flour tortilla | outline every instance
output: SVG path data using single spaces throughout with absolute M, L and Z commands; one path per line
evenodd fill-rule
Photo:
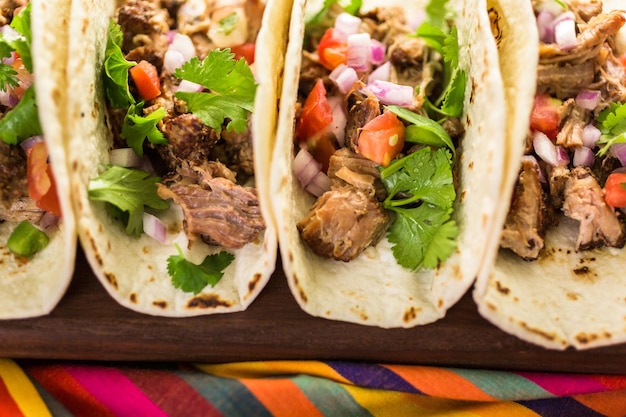
M 482 315 L 501 329 L 526 341 L 548 348 L 562 350 L 572 345 L 578 350 L 626 342 L 626 278 L 622 272 L 626 263 L 626 250 L 606 248 L 578 252 L 574 251 L 579 223 L 563 217 L 559 228 L 549 230 L 545 243 L 548 256 L 541 256 L 537 261 L 527 262 L 507 251 L 494 251 L 495 264 L 487 262 L 477 280 L 473 296 Z M 511 196 L 518 173 L 529 123 L 535 89 L 539 42 L 535 19 L 530 2 L 510 0 L 493 0 L 488 3 L 497 11 L 502 35 L 500 46 L 501 69 L 506 87 L 508 105 L 518 113 L 511 113 L 512 124 L 506 133 L 510 138 L 507 178 L 503 195 Z M 499 226 L 503 225 L 509 208 L 508 199 L 504 199 L 497 215 Z M 605 2 L 604 8 L 617 8 L 618 2 Z M 499 244 L 500 232 L 493 236 Z
M 466 93 L 466 113 L 463 117 L 467 135 L 459 148 L 459 188 L 455 214 L 460 230 L 457 251 L 435 270 L 410 271 L 399 266 L 392 255 L 390 243 L 384 238 L 376 247 L 369 248 L 358 258 L 347 263 L 317 257 L 301 240 L 295 224 L 308 213 L 314 198 L 302 189 L 292 170 L 292 150 L 296 96 L 298 85 L 305 13 L 320 5 L 305 5 L 302 1 L 296 0 L 292 17 L 276 143 L 272 160 L 271 191 L 283 266 L 292 293 L 303 310 L 314 316 L 386 328 L 415 326 L 433 322 L 443 317 L 448 309 L 459 300 L 472 284 L 485 256 L 485 248 L 494 229 L 494 214 L 500 203 L 501 176 L 504 171 L 505 106 L 503 88 L 497 60 L 497 53 L 483 1 L 448 2 L 455 5 L 460 43 L 460 65 L 468 71 L 469 77 Z M 365 1 L 362 10 L 395 5 L 405 7 L 409 14 L 423 10 L 427 1 Z
M 69 1 L 32 0 L 31 12 L 33 71 L 36 78 L 35 84 L 40 123 L 46 140 L 63 215 L 56 230 L 49 234 L 50 241 L 46 248 L 29 259 L 18 257 L 11 253 L 4 244 L 0 244 L 0 319 L 12 319 L 34 317 L 48 314 L 57 304 L 64 294 L 70 282 L 74 270 L 76 249 L 76 239 L 74 221 L 69 194 L 69 182 L 62 142 L 65 133 L 63 121 L 67 90 L 65 82 L 65 68 L 68 54 L 65 46 L 68 38 L 67 25 L 69 13 Z M 0 225 L 0 242 L 5 242 L 17 224 L 3 221 Z
M 182 214 L 178 207 L 169 210 L 167 221 L 179 233 L 168 233 L 167 243 L 161 244 L 145 235 L 138 239 L 127 236 L 120 225 L 108 216 L 102 204 L 88 201 L 87 186 L 90 179 L 98 175 L 98 165 L 108 162 L 112 139 L 111 134 L 105 123 L 105 104 L 101 76 L 109 19 L 115 9 L 115 2 L 78 0 L 72 3 L 72 32 L 84 34 L 70 39 L 70 50 L 83 52 L 74 55 L 70 63 L 70 90 L 84 93 L 70 97 L 68 108 L 71 121 L 71 133 L 67 142 L 73 194 L 77 218 L 77 230 L 87 258 L 100 282 L 112 297 L 123 306 L 138 312 L 159 316 L 182 317 L 242 311 L 250 305 L 266 284 L 275 268 L 277 249 L 277 238 L 267 205 L 266 195 L 259 189 L 259 196 L 267 228 L 261 238 L 239 250 L 231 251 L 235 256 L 233 263 L 226 269 L 223 277 L 215 287 L 208 287 L 196 295 L 174 288 L 166 269 L 168 257 L 177 253 L 174 243 L 187 249 L 187 239 L 182 231 Z M 278 90 L 274 87 L 279 84 L 290 5 L 289 0 L 271 0 L 266 6 L 266 12 L 263 17 L 263 27 L 257 37 L 255 65 L 259 84 L 252 123 L 253 129 L 256 178 L 261 185 L 268 162 L 263 146 L 270 140 L 276 122 Z M 185 251 L 185 257 L 198 265 L 207 255 L 224 249 L 196 243 L 191 251 Z

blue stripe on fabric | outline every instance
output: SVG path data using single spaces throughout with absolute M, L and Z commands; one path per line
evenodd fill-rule
M 519 404 L 524 406 L 540 415 L 542 417 L 563 417 L 567 416 L 586 417 L 602 417 L 603 415 L 591 409 L 570 397 L 562 397 L 558 398 L 554 398 L 533 400 L 521 401 L 515 401 Z
M 421 394 L 424 394 L 394 372 L 387 368 L 376 364 L 367 364 L 361 363 L 355 364 L 347 362 L 333 361 L 325 361 L 328 365 L 341 375 L 356 385 L 364 387 L 379 389 Z
M 537 399 L 552 398 L 556 396 L 544 389 L 532 381 L 519 375 L 508 372 L 484 370 L 477 370 L 454 368 L 447 369 L 467 380 L 487 394 L 497 399 L 513 401 L 524 399 Z
M 354 416 L 373 417 L 371 413 L 360 405 L 341 384 L 327 379 L 305 375 L 299 375 L 291 378 L 303 393 L 324 416 L 334 416 L 338 415 L 347 416 Z
M 211 375 L 194 371 L 177 371 L 176 374 L 185 381 L 197 391 L 209 402 L 225 416 L 232 417 L 247 417 L 251 416 L 260 417 L 272 417 L 272 415 L 267 409 L 250 391 L 247 387 L 238 380 Z

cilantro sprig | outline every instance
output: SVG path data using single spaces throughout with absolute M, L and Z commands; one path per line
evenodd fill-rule
M 381 170 L 381 178 L 389 196 L 383 202 L 384 208 L 395 212 L 397 216 L 387 232 L 387 238 L 392 245 L 392 251 L 399 264 L 412 270 L 423 268 L 434 268 L 454 251 L 459 230 L 457 224 L 451 217 L 456 194 L 453 183 L 451 152 L 443 147 L 434 150 L 429 147 L 424 148 L 395 161 L 387 167 Z
M 3 117 L 0 121 L 0 137 L 6 144 L 14 145 L 30 137 L 42 134 L 42 129 L 39 120 L 34 87 L 32 84 L 27 90 L 16 106 Z
M 140 236 L 143 230 L 143 215 L 145 207 L 161 210 L 168 208 L 169 204 L 158 196 L 156 183 L 160 182 L 161 179 L 144 171 L 117 166 L 107 165 L 105 171 L 99 176 L 90 180 L 88 188 L 88 198 L 93 201 L 103 201 L 114 207 L 118 213 L 124 215 L 126 222 L 125 230 L 128 235 Z
M 447 8 L 447 0 L 443 1 L 431 0 L 426 9 L 427 18 L 416 31 L 415 36 L 420 37 L 432 48 L 441 54 L 443 58 L 443 88 L 441 94 L 433 101 L 427 101 L 426 106 L 432 114 L 439 114 L 445 117 L 458 117 L 462 114 L 467 80 L 467 72 L 459 68 L 459 51 L 458 32 L 455 26 L 449 26 L 448 21 L 453 15 Z
M 120 109 L 128 107 L 136 102 L 129 89 L 129 69 L 137 64 L 136 63 L 125 59 L 124 55 L 121 49 L 123 38 L 121 27 L 112 20 L 110 20 L 105 56 L 104 67 L 105 76 L 103 77 L 104 81 L 105 92 L 111 107 Z
M 234 54 L 227 48 L 222 50 L 218 49 L 210 51 L 206 58 L 201 62 L 196 56 L 174 72 L 176 77 L 199 84 L 206 88 L 210 92 L 177 92 L 174 96 L 185 101 L 189 110 L 205 124 L 215 130 L 221 130 L 224 121 L 228 118 L 227 129 L 240 133 L 244 132 L 248 126 L 248 113 L 254 110 L 254 101 L 257 85 L 251 70 L 249 66 L 243 58 L 235 61 Z
M 121 136 L 134 151 L 138 156 L 143 156 L 143 143 L 146 138 L 153 144 L 164 144 L 168 142 L 161 131 L 157 127 L 158 122 L 163 119 L 166 113 L 165 109 L 160 107 L 152 113 L 144 116 L 143 109 L 144 103 L 143 101 L 135 105 L 130 106 L 125 117 L 121 132 Z
M 354 15 L 359 11 L 362 5 L 362 0 L 324 0 L 323 4 L 320 10 L 310 15 L 306 16 L 305 23 L 307 26 L 312 25 L 318 25 L 322 24 L 326 19 L 331 8 L 336 4 L 345 12 Z
M 206 256 L 201 264 L 195 264 L 185 259 L 182 251 L 178 244 L 175 245 L 179 255 L 171 255 L 167 260 L 167 270 L 172 279 L 173 286 L 187 292 L 191 292 L 197 294 L 208 285 L 215 286 L 221 279 L 223 275 L 223 271 L 231 264 L 234 259 L 234 255 L 224 251 L 216 254 Z
M 405 130 L 405 140 L 409 142 L 440 147 L 443 146 L 448 147 L 455 154 L 455 147 L 449 135 L 441 125 L 431 119 L 413 112 L 403 107 L 390 105 L 385 107 L 402 119 L 410 123 Z
M 609 107 L 602 111 L 598 116 L 597 121 L 599 125 L 598 127 L 601 132 L 600 138 L 597 142 L 598 145 L 602 145 L 597 153 L 598 156 L 602 156 L 606 154 L 613 144 L 622 143 L 626 143 L 626 103 L 611 103 Z

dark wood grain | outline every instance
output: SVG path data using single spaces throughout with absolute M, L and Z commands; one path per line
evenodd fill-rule
M 599 373 L 626 373 L 626 344 L 584 351 L 551 351 L 526 343 L 495 328 L 479 315 L 469 294 L 450 310 L 446 318 L 432 324 L 411 329 L 383 329 L 315 318 L 301 311 L 291 296 L 280 266 L 264 291 L 247 311 L 240 313 L 179 319 L 146 316 L 125 309 L 111 299 L 93 275 L 83 256 L 79 252 L 74 279 L 65 297 L 51 314 L 40 318 L 0 322 L 0 356 L 24 359 L 60 359 L 114 361 L 175 361 L 226 362 L 248 360 L 307 359 L 330 359 L 510 370 Z

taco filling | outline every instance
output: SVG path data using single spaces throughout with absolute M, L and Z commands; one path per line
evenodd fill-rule
M 123 220 L 128 234 L 138 236 L 143 232 L 165 244 L 168 224 L 158 217 L 172 204 L 180 207 L 184 219 L 182 223 L 189 245 L 203 244 L 228 249 L 239 249 L 251 242 L 259 241 L 265 228 L 256 190 L 253 186 L 254 166 L 249 120 L 253 108 L 256 85 L 251 67 L 254 62 L 254 41 L 259 28 L 264 5 L 255 1 L 217 1 L 161 2 L 130 0 L 117 8 L 115 22 L 111 23 L 105 61 L 105 90 L 107 95 L 108 121 L 115 141 L 110 159 L 111 163 L 100 176 L 90 181 L 88 198 L 107 202 L 111 214 Z M 168 259 L 168 271 L 173 278 L 180 276 L 175 270 L 176 257 Z M 174 285 L 198 293 L 203 286 L 189 287 L 174 279 Z M 126 201 L 118 201 L 115 189 L 124 187 Z
M 603 246 L 621 248 L 626 241 L 624 209 L 626 205 L 626 127 L 626 56 L 618 54 L 616 47 L 616 35 L 626 22 L 626 16 L 623 11 L 602 12 L 602 2 L 544 0 L 533 2 L 540 37 L 538 70 L 536 92 L 524 157 L 501 239 L 501 247 L 509 249 L 525 260 L 536 260 L 544 253 L 546 230 L 564 221 L 578 222 L 578 233 L 574 250 L 579 251 Z
M 456 195 L 453 174 L 455 146 L 465 133 L 460 119 L 463 109 L 466 74 L 457 69 L 458 43 L 456 30 L 444 16 L 448 16 L 445 1 L 427 7 L 428 17 L 407 16 L 401 7 L 382 7 L 353 15 L 335 5 L 319 13 L 307 23 L 298 92 L 297 117 L 293 168 L 302 186 L 317 198 L 307 215 L 298 221 L 297 227 L 304 242 L 318 256 L 349 262 L 386 236 L 393 245 L 393 253 L 399 264 L 409 269 L 434 268 L 453 252 L 458 231 L 452 210 Z
M 61 214 L 54 178 L 48 159 L 48 153 L 39 121 L 36 103 L 32 59 L 30 49 L 31 36 L 30 27 L 30 3 L 15 1 L 0 10 L 0 90 L 0 150 L 0 222 L 9 222 L 17 224 L 7 241 L 3 243 L 15 254 L 28 257 L 45 248 L 48 242 L 47 232 L 54 229 Z

